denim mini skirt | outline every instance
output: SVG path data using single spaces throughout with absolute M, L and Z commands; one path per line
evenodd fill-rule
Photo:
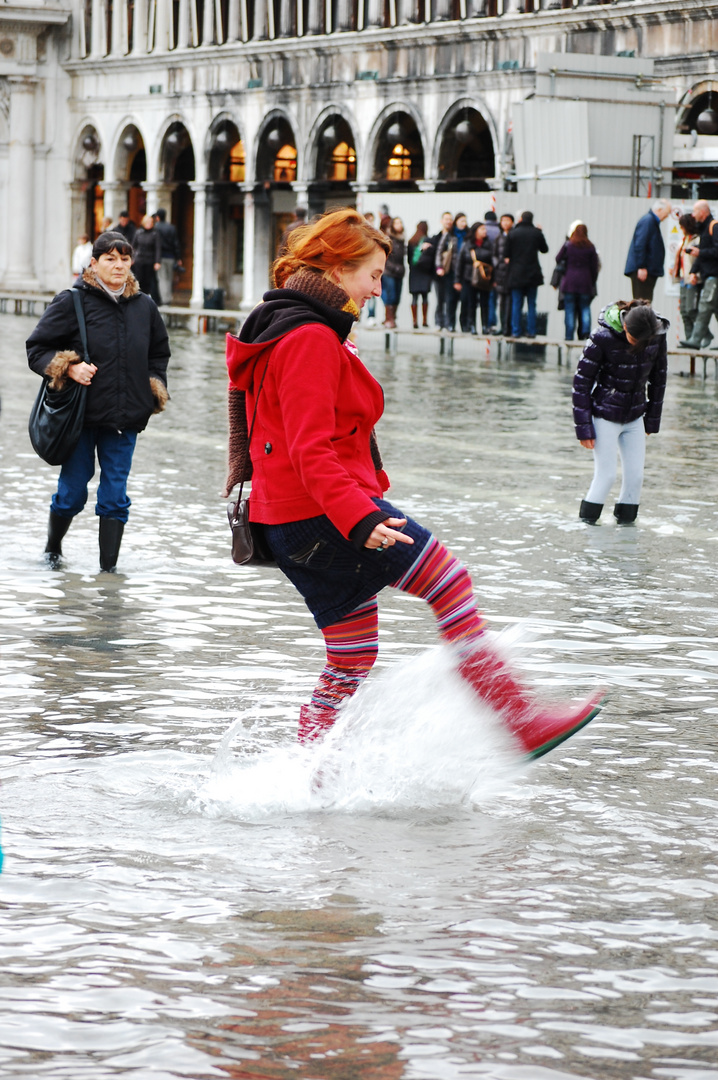
M 400 580 L 411 568 L 433 535 L 410 517 L 402 531 L 414 540 L 413 544 L 396 543 L 384 549 L 358 549 L 340 533 L 325 515 L 277 525 L 264 525 L 264 534 L 278 566 L 301 594 L 320 629 L 332 625 L 383 589 Z M 407 516 L 387 501 L 374 498 L 377 508 L 393 517 L 402 518 Z

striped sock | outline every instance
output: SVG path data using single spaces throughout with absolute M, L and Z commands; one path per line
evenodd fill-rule
M 477 608 L 471 580 L 467 570 L 442 544 L 432 537 L 410 570 L 393 585 L 397 589 L 425 599 L 430 605 L 437 619 L 440 634 L 446 640 L 453 643 L 461 641 L 468 645 L 482 635 L 486 623 Z
M 343 701 L 354 694 L 373 666 L 378 652 L 378 604 L 375 596 L 336 623 L 323 629 L 327 656 L 326 663 L 312 697 L 312 705 L 323 710 L 336 710 Z

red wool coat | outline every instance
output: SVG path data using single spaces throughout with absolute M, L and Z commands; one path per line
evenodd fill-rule
M 268 357 L 269 362 L 260 397 L 250 451 L 253 468 L 250 513 L 252 520 L 266 524 L 280 524 L 325 514 L 346 538 L 359 521 L 378 510 L 371 498 L 380 498 L 390 485 L 385 471 L 375 469 L 370 448 L 370 436 L 383 411 L 383 390 L 359 359 L 340 343 L 336 333 L 324 324 L 312 323 L 300 327 L 271 343 L 247 344 L 227 335 L 227 363 L 232 387 L 246 391 L 247 423 L 251 426 L 256 394 Z

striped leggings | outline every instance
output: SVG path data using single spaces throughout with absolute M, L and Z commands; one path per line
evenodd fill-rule
M 424 599 L 430 604 L 436 617 L 441 638 L 449 642 L 471 644 L 481 635 L 485 624 L 477 608 L 468 571 L 445 547 L 432 537 L 410 570 L 391 586 Z M 378 652 L 378 606 L 376 597 L 372 597 L 336 623 L 323 629 L 327 655 L 326 663 L 312 697 L 312 705 L 323 711 L 337 709 L 344 700 L 354 694 L 373 666 Z

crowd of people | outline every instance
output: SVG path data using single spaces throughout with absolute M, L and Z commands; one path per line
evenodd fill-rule
M 395 329 L 397 312 L 407 271 L 414 329 L 429 327 L 429 296 L 435 292 L 434 325 L 453 332 L 458 327 L 464 333 L 477 334 L 479 317 L 482 333 L 509 338 L 537 336 L 537 292 L 544 279 L 539 257 L 550 250 L 540 225 L 535 224 L 531 210 L 524 211 L 517 222 L 511 213 L 497 214 L 489 209 L 482 220 L 470 224 L 465 213 L 443 213 L 439 232 L 430 236 L 428 223 L 421 220 L 408 240 L 402 219 L 384 214 L 378 227 L 393 242 L 382 278 L 382 299 L 385 310 L 384 326 Z M 587 338 L 590 328 L 590 301 L 596 294 L 596 281 L 601 264 L 584 222 L 574 221 L 556 258 L 557 271 L 552 280 L 559 294 L 559 305 L 565 312 L 566 339 Z M 370 305 L 368 312 L 369 325 L 376 325 L 376 306 Z M 373 225 L 375 216 L 370 212 L 364 216 Z

